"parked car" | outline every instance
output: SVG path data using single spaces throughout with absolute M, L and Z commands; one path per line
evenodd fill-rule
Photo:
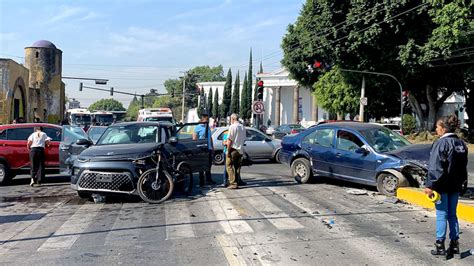
M 45 148 L 45 164 L 47 171 L 58 171 L 59 165 L 58 153 L 59 149 L 59 145 L 61 138 L 61 127 L 56 125 L 43 123 L 24 123 L 18 124 L 0 125 L 0 185 L 6 184 L 18 174 L 24 173 L 28 173 L 30 168 L 29 150 L 27 148 L 27 139 L 34 131 L 34 127 L 39 126 L 43 127 L 45 132 L 52 140 L 49 146 Z
M 263 159 L 274 160 L 276 161 L 278 153 L 281 147 L 281 141 L 272 139 L 261 132 L 255 129 L 250 127 L 246 127 L 246 140 L 244 146 L 244 159 L 251 160 Z M 214 155 L 213 160 L 214 164 L 223 164 L 224 160 L 223 149 L 224 147 L 222 143 L 223 141 L 224 131 L 228 129 L 228 127 L 219 127 L 214 130 L 212 136 L 214 147 Z
M 107 126 L 92 126 L 88 129 L 87 134 L 88 136 L 91 141 L 95 144 L 103 133 L 104 133 L 107 128 Z
M 178 170 L 185 169 L 191 173 L 205 170 L 209 168 L 207 139 L 192 140 L 192 133 L 194 128 L 199 123 L 189 123 L 183 125 L 175 131 L 175 126 L 168 122 L 129 122 L 111 125 L 107 128 L 96 144 L 82 151 L 72 166 L 71 187 L 77 191 L 80 197 L 89 197 L 91 193 L 119 193 L 133 195 L 137 195 L 136 189 L 139 176 L 147 170 L 155 167 L 154 161 L 143 159 L 148 158 L 159 146 L 163 144 L 163 155 L 169 160 L 173 160 Z M 91 145 L 90 141 L 86 139 L 77 140 L 78 145 Z
M 284 136 L 292 134 L 297 134 L 305 130 L 306 129 L 302 126 L 298 124 L 283 124 L 276 128 L 274 132 L 273 133 L 273 138 L 278 139 L 282 139 Z
M 426 177 L 429 157 L 430 145 L 413 145 L 400 135 L 380 125 L 356 122 L 341 122 L 337 123 L 327 123 L 310 129 L 297 135 L 283 137 L 279 160 L 284 164 L 290 167 L 292 175 L 298 183 L 306 183 L 311 177 L 324 176 L 375 186 L 382 193 L 388 195 L 394 195 L 398 187 L 405 186 L 412 186 L 423 187 Z

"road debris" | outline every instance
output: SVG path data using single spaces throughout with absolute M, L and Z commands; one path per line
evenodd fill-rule
M 366 190 L 358 189 L 350 189 L 346 190 L 347 193 L 353 195 L 368 195 L 368 192 Z

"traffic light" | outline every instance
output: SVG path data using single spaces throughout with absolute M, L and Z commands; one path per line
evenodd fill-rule
M 264 82 L 261 80 L 260 79 L 257 83 L 257 100 L 262 101 L 263 99 L 264 86 Z
M 315 60 L 313 66 L 313 68 L 317 69 L 321 69 L 323 67 L 323 63 L 317 60 Z
M 403 104 L 405 107 L 409 105 L 409 99 L 408 101 L 409 92 L 407 91 L 403 91 L 402 94 L 402 98 Z
M 79 91 L 82 91 L 83 89 L 83 84 L 81 81 L 79 84 Z
M 110 89 L 110 96 L 113 96 L 114 90 L 114 89 L 112 86 Z

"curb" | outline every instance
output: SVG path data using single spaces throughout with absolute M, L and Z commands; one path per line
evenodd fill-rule
M 396 195 L 398 199 L 405 201 L 411 204 L 417 205 L 425 208 L 434 209 L 434 203 L 428 200 L 425 196 L 424 192 L 420 189 L 414 188 L 405 187 L 397 189 Z M 474 201 L 470 200 L 459 200 L 457 210 L 457 214 L 458 218 L 468 222 L 474 222 Z

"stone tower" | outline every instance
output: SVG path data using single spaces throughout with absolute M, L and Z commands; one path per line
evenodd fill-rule
M 29 120 L 33 120 L 38 117 L 42 122 L 56 123 L 63 118 L 64 111 L 65 93 L 64 91 L 65 87 L 61 80 L 62 74 L 62 51 L 56 48 L 54 44 L 45 40 L 36 41 L 31 47 L 25 47 L 25 65 L 29 70 L 29 81 L 28 102 L 30 106 L 27 108 Z

